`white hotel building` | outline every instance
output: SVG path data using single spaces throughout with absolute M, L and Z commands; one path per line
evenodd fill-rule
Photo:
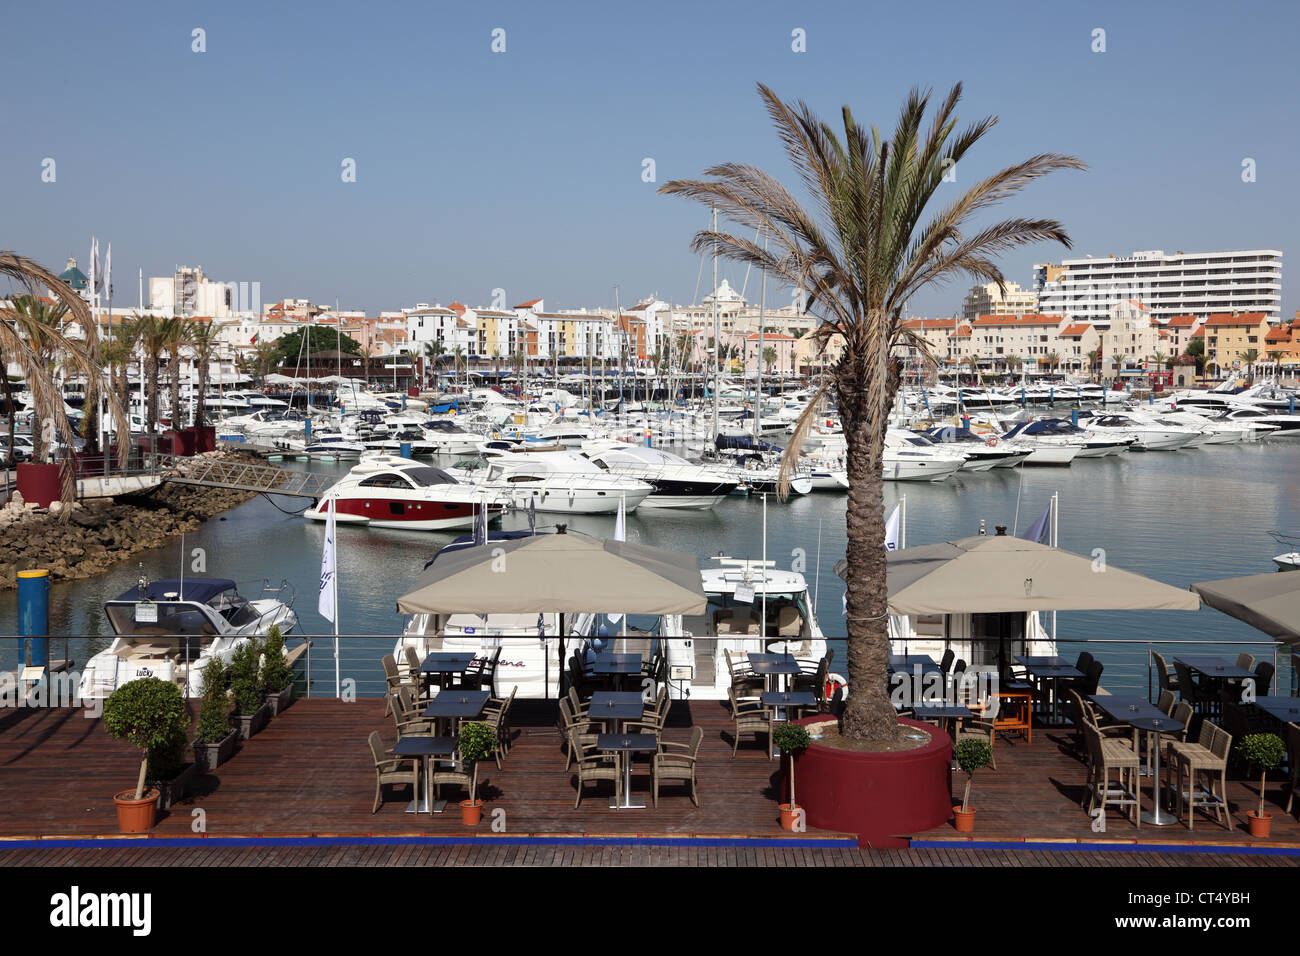
M 1128 257 L 1064 259 L 1059 265 L 1035 264 L 1034 292 L 1038 293 L 1038 312 L 1060 315 L 1074 321 L 1107 323 L 1114 307 L 1127 300 L 1138 300 L 1149 308 L 1151 316 L 1161 323 L 1177 315 L 1195 315 L 1203 318 L 1214 313 L 1263 312 L 1273 324 L 1280 318 L 1282 252 L 1275 250 L 1247 250 L 1166 255 L 1162 250 L 1139 251 Z

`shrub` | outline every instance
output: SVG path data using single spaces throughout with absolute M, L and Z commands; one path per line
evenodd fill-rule
M 779 723 L 773 733 L 773 743 L 784 753 L 793 754 L 803 751 L 809 746 L 810 737 L 803 725 L 795 723 Z
M 967 811 L 974 772 L 988 766 L 993 760 L 992 746 L 985 740 L 976 738 L 968 738 L 959 742 L 954 750 L 954 758 L 961 770 L 967 774 L 967 780 L 964 790 L 961 808 L 963 812 Z
M 151 676 L 128 682 L 115 690 L 104 703 L 103 718 L 107 732 L 116 739 L 127 741 L 141 752 L 141 764 L 136 793 L 138 800 L 143 794 L 145 782 L 152 768 L 155 779 L 173 776 L 183 762 L 183 753 L 190 720 L 181 691 L 175 684 Z
M 1277 769 L 1281 764 L 1285 756 L 1285 746 L 1280 737 L 1272 733 L 1258 733 L 1245 736 L 1236 745 L 1237 752 L 1247 764 L 1258 772 L 1261 778 L 1260 789 L 1260 799 L 1257 816 L 1264 817 L 1266 775 L 1269 771 Z
M 200 744 L 217 744 L 230 733 L 230 705 L 227 693 L 226 669 L 220 660 L 214 658 L 203 668 L 203 681 L 196 739 Z
M 458 737 L 458 748 L 462 760 L 468 763 L 476 763 L 493 755 L 496 745 L 496 736 L 494 731 L 488 724 L 481 722 L 470 722 L 461 727 Z
M 246 716 L 253 714 L 263 705 L 265 696 L 260 675 L 261 643 L 255 638 L 251 638 L 237 649 L 232 656 L 230 668 L 230 687 L 234 700 L 234 711 L 237 715 Z
M 262 665 L 262 681 L 266 693 L 275 694 L 282 691 L 293 682 L 293 673 L 291 667 L 285 662 L 284 647 L 284 638 L 278 627 L 274 626 L 270 630 L 262 647 L 264 658 Z

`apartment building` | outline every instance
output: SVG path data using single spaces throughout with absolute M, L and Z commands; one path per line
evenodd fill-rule
M 1253 312 L 1237 314 L 1212 314 L 1206 320 L 1203 327 L 1207 366 L 1211 375 L 1222 375 L 1231 370 L 1244 367 L 1247 361 L 1241 356 L 1253 350 L 1257 356 L 1256 362 L 1265 357 L 1266 339 L 1271 327 L 1264 312 Z
M 1022 289 L 1017 283 L 1007 282 L 1001 289 L 996 282 L 973 286 L 967 294 L 963 302 L 962 318 L 969 323 L 983 315 L 1025 315 L 1039 312 L 1037 294 L 1032 290 Z
M 1203 318 L 1215 313 L 1259 312 L 1275 323 L 1280 314 L 1282 251 L 1257 249 L 1167 255 L 1161 250 L 1137 251 L 1130 256 L 1068 258 L 1057 264 L 1035 265 L 1035 288 L 1040 312 L 1059 314 L 1073 321 L 1103 322 L 1116 304 L 1133 298 L 1146 303 L 1153 318 L 1161 322 L 1178 315 L 1190 314 Z

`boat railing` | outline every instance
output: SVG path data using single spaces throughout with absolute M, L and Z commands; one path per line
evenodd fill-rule
M 292 607 L 296 596 L 296 589 L 293 584 L 286 579 L 282 579 L 278 586 L 271 586 L 269 579 L 263 578 L 260 599 L 272 599 L 280 602 L 288 607 Z

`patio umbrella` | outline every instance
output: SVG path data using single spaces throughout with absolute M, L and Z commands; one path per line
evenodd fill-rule
M 398 599 L 397 611 L 404 614 L 505 613 L 558 613 L 703 614 L 707 606 L 697 556 L 640 544 L 599 538 L 577 533 L 565 533 L 562 525 L 560 532 L 498 541 L 445 554 L 426 568 L 414 590 Z M 563 691 L 564 626 L 560 617 L 561 687 Z
M 1087 557 L 1017 537 L 998 535 L 966 537 L 955 541 L 911 547 L 891 552 L 887 557 L 888 610 L 898 615 L 1088 610 L 1197 610 L 1201 603 L 1195 594 Z M 835 567 L 842 577 L 844 562 Z
M 1189 589 L 1200 595 L 1206 604 L 1247 623 L 1281 642 L 1300 649 L 1300 572 L 1271 572 L 1193 584 Z

